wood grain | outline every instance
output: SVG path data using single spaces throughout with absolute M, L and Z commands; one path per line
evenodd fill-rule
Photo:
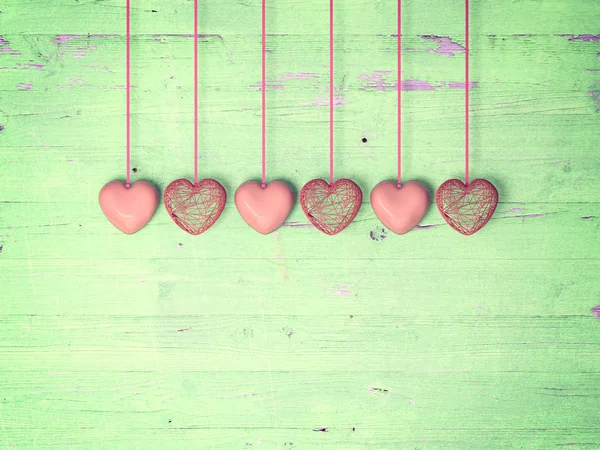
M 600 448 L 598 404 L 600 380 L 600 219 L 598 129 L 600 114 L 600 4 L 593 0 L 472 1 L 471 36 L 472 176 L 490 179 L 500 190 L 499 209 L 484 230 L 466 239 L 449 229 L 433 204 L 418 228 L 401 237 L 386 230 L 372 212 L 367 196 L 353 225 L 336 237 L 323 236 L 310 226 L 297 205 L 283 228 L 265 237 L 246 226 L 230 202 L 214 228 L 196 238 L 179 231 L 162 208 L 142 232 L 128 237 L 111 228 L 96 203 L 102 184 L 124 176 L 124 2 L 117 0 L 4 0 L 0 12 L 0 448 L 98 448 L 303 449 Z M 230 194 L 244 181 L 260 178 L 260 2 L 254 0 L 200 1 L 200 175 L 218 178 Z M 395 0 L 336 2 L 336 175 L 354 179 L 367 195 L 379 181 L 394 177 L 396 135 Z M 286 180 L 298 191 L 307 180 L 328 175 L 327 1 L 272 0 L 268 8 L 268 178 Z M 132 51 L 133 179 L 148 179 L 162 189 L 175 178 L 192 176 L 192 5 L 190 0 L 134 1 Z M 463 176 L 463 104 L 464 30 L 462 1 L 404 2 L 404 176 L 423 182 L 432 192 L 447 178 Z

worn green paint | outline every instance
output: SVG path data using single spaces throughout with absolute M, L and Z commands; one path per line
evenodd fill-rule
M 400 237 L 384 230 L 366 202 L 350 229 L 330 238 L 307 226 L 301 210 L 295 206 L 287 226 L 265 237 L 245 226 L 230 200 L 218 224 L 199 238 L 186 235 L 172 223 L 162 207 L 143 231 L 127 237 L 108 224 L 97 204 L 97 192 L 106 181 L 124 177 L 124 0 L 3 0 L 0 13 L 0 448 L 140 448 L 259 449 L 550 448 L 560 445 L 600 447 L 599 405 L 600 385 L 600 307 L 600 219 L 598 131 L 600 123 L 600 4 L 595 0 L 472 1 L 473 156 L 472 176 L 489 178 L 500 190 L 501 203 L 491 223 L 468 239 L 450 230 L 432 204 L 419 229 Z M 260 6 L 258 0 L 201 1 L 201 149 L 201 174 L 222 180 L 230 195 L 243 180 L 260 177 Z M 173 179 L 192 175 L 192 39 L 192 0 L 133 1 L 133 179 L 149 179 L 162 189 Z M 367 194 L 381 179 L 393 178 L 395 159 L 395 0 L 337 1 L 336 82 L 338 86 L 336 174 L 355 179 Z M 327 175 L 327 1 L 271 0 L 269 8 L 268 175 L 287 180 L 298 190 L 308 179 Z M 463 177 L 463 92 L 448 86 L 463 79 L 463 3 L 456 0 L 404 1 L 405 79 L 421 90 L 405 91 L 404 176 L 422 181 L 432 190 L 449 177 Z

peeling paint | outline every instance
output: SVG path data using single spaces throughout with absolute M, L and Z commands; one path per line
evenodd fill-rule
M 402 81 L 402 91 L 431 91 L 442 88 L 457 89 L 465 89 L 465 83 L 452 81 L 448 82 L 442 81 L 437 84 L 433 84 L 429 81 L 409 79 Z M 358 78 L 366 80 L 367 84 L 360 89 L 363 90 L 373 90 L 377 91 L 396 90 L 397 92 L 398 87 L 397 80 L 393 80 L 387 81 L 384 76 L 391 71 L 374 71 L 371 75 L 363 74 L 359 75 Z M 469 82 L 469 90 L 478 87 L 478 82 Z
M 580 34 L 576 36 L 573 34 L 555 34 L 555 36 L 562 37 L 568 37 L 570 42 L 571 41 L 592 42 L 600 42 L 600 35 L 584 34 Z
M 420 36 L 423 39 L 435 42 L 439 45 L 436 49 L 428 49 L 429 52 L 432 52 L 450 57 L 454 56 L 457 53 L 465 53 L 465 47 L 452 40 L 449 36 L 424 35 Z
M 17 90 L 24 91 L 29 91 L 33 86 L 33 84 L 29 83 L 19 83 L 17 86 Z

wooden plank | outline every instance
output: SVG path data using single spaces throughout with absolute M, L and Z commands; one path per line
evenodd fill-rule
M 312 229 L 297 205 L 283 228 L 266 237 L 245 226 L 231 201 L 237 185 L 260 174 L 260 1 L 200 2 L 200 174 L 221 179 L 231 197 L 220 221 L 204 235 L 192 238 L 174 226 L 161 206 L 148 226 L 133 236 L 124 236 L 109 225 L 97 206 L 97 191 L 109 179 L 124 177 L 124 2 L 120 0 L 3 0 L 0 11 L 0 447 L 266 449 L 399 449 L 600 447 L 598 420 L 600 295 L 600 199 L 597 190 L 600 174 L 597 132 L 600 109 L 599 2 L 592 0 L 471 1 L 472 176 L 489 178 L 500 189 L 499 209 L 484 230 L 466 239 L 448 228 L 432 203 L 419 228 L 399 237 L 384 228 L 371 210 L 368 193 L 381 180 L 394 177 L 396 136 L 396 1 L 336 1 L 336 174 L 357 180 L 366 197 L 355 223 L 333 239 Z M 268 2 L 268 176 L 288 180 L 297 191 L 308 179 L 328 175 L 328 133 L 327 2 L 290 0 Z M 446 178 L 463 177 L 463 117 L 464 25 L 462 1 L 404 2 L 404 175 L 424 182 L 432 193 Z M 175 178 L 192 175 L 192 4 L 190 0 L 133 1 L 133 179 L 151 179 L 161 191 Z

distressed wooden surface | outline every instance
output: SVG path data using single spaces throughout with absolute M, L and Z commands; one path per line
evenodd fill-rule
M 283 229 L 264 237 L 247 228 L 230 201 L 217 225 L 199 238 L 181 233 L 161 207 L 149 225 L 135 236 L 124 236 L 109 225 L 97 205 L 97 192 L 106 181 L 124 176 L 124 0 L 2 0 L 0 16 L 0 448 L 103 448 L 296 449 L 505 448 L 600 447 L 600 241 L 600 155 L 598 151 L 600 108 L 600 4 L 595 0 L 472 1 L 472 175 L 490 179 L 499 189 L 501 201 L 495 216 L 481 232 L 467 239 L 449 229 L 433 204 L 419 228 L 401 237 L 384 230 L 366 201 L 353 225 L 337 237 L 326 237 L 310 227 L 297 206 Z M 221 180 L 231 196 L 241 182 L 260 176 L 260 5 L 258 0 L 201 1 L 201 174 Z M 162 189 L 173 179 L 192 175 L 192 0 L 135 0 L 133 15 L 133 179 L 149 179 Z M 336 62 L 337 175 L 355 179 L 367 194 L 382 179 L 393 178 L 395 159 L 395 0 L 337 1 Z M 405 1 L 404 46 L 405 176 L 423 181 L 432 191 L 449 177 L 463 177 L 463 3 L 456 0 Z M 273 0 L 269 7 L 268 175 L 289 181 L 297 190 L 311 178 L 327 175 L 327 1 Z

